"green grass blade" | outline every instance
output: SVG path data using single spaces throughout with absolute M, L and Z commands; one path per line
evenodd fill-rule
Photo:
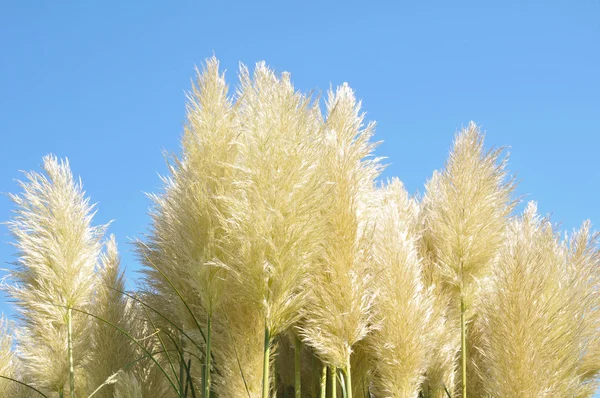
M 4 379 L 17 383 L 30 389 L 36 392 L 42 396 L 42 397 L 49 398 L 49 397 L 34 387 L 21 381 L 5 376 L 0 375 L 0 378 Z
M 150 358 L 164 375 L 171 386 L 176 392 L 178 391 L 176 386 L 171 379 L 166 371 L 148 350 L 132 336 L 128 332 L 116 325 L 98 316 L 83 310 L 72 308 L 72 310 L 76 311 L 83 314 L 90 316 L 103 322 L 111 326 L 117 330 L 122 333 L 137 345 Z
M 192 318 L 206 344 L 206 337 L 203 332 L 197 319 L 188 304 L 179 291 L 171 281 L 164 273 L 164 272 L 157 267 L 146 255 L 146 259 L 151 266 L 163 277 L 175 292 L 182 302 L 186 308 L 186 309 Z M 142 243 L 140 244 L 144 245 L 148 250 L 150 250 L 146 244 Z
M 205 354 L 204 348 L 199 344 L 192 338 L 180 327 L 159 311 L 154 308 L 137 297 L 128 293 L 112 287 L 108 286 L 111 289 L 124 295 L 145 307 L 149 309 L 156 314 L 166 321 L 185 337 L 193 343 L 199 350 L 203 354 Z

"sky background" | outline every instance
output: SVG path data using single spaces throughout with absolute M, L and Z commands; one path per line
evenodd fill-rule
M 0 192 L 18 192 L 19 170 L 38 170 L 44 154 L 52 153 L 70 160 L 74 173 L 81 177 L 92 201 L 98 203 L 97 224 L 114 220 L 109 232 L 116 234 L 129 276 L 135 279 L 138 264 L 129 241 L 142 235 L 149 225 L 148 208 L 150 203 L 143 193 L 161 189 L 159 175 L 167 172 L 161 150 L 177 152 L 185 114 L 185 95 L 196 67 L 215 53 L 234 87 L 239 61 L 251 66 L 262 59 L 279 72 L 290 71 L 297 89 L 323 91 L 347 81 L 362 100 L 367 119 L 377 121 L 376 138 L 383 141 L 376 154 L 388 157 L 384 177 L 398 176 L 411 192 L 420 192 L 434 169 L 442 168 L 456 131 L 473 119 L 486 131 L 486 146 L 510 146 L 509 170 L 521 181 L 516 194 L 539 202 L 539 210 L 570 231 L 586 219 L 600 224 L 598 153 L 600 142 L 600 0 L 480 2 L 409 2 L 265 2 L 43 1 L 2 1 L 0 8 Z M 0 262 L 4 268 L 15 258 L 6 226 L 0 224 Z M 4 195 L 0 197 L 0 222 L 11 217 L 11 201 Z M 0 295 L 0 310 L 12 315 L 11 307 Z

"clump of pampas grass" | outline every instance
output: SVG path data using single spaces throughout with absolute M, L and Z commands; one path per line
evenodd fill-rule
M 152 197 L 152 225 L 145 239 L 136 241 L 136 250 L 143 264 L 143 285 L 135 292 L 127 292 L 114 236 L 104 241 L 105 226 L 92 226 L 93 209 L 66 162 L 51 156 L 44 158 L 44 173 L 28 173 L 20 194 L 11 196 L 17 206 L 10 223 L 18 258 L 10 274 L 15 284 L 7 287 L 20 312 L 15 329 L 0 320 L 0 396 L 27 398 L 44 394 L 49 397 L 182 398 L 317 398 L 566 397 L 591 397 L 597 388 L 600 369 L 600 237 L 586 221 L 579 230 L 562 238 L 550 221 L 538 215 L 535 204 L 529 204 L 522 216 L 514 217 L 513 184 L 499 150 L 485 150 L 482 130 L 472 122 L 457 134 L 446 166 L 427 182 L 425 196 L 411 196 L 398 178 L 376 187 L 382 168 L 380 159 L 374 157 L 374 124 L 365 124 L 360 102 L 346 83 L 328 93 L 323 114 L 319 99 L 296 90 L 288 73 L 278 74 L 260 62 L 252 72 L 241 65 L 237 90 L 231 96 L 217 60 L 213 56 L 200 71 L 189 95 L 180 155 L 168 156 L 169 175 L 163 179 L 163 191 Z
M 521 396 L 591 396 L 597 387 L 597 380 L 591 377 L 586 368 L 586 357 L 597 363 L 597 358 L 592 359 L 589 355 L 598 329 L 598 280 L 597 271 L 599 265 L 597 235 L 591 235 L 588 223 L 573 235 L 570 246 L 561 242 L 549 220 L 538 215 L 535 203 L 530 203 L 521 217 L 511 221 L 499 257 L 499 265 L 493 274 L 491 295 L 485 300 L 482 323 L 484 332 L 483 362 L 485 392 L 492 397 Z

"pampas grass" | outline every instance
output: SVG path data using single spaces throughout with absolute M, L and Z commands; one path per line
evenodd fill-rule
M 7 224 L 15 239 L 19 257 L 11 274 L 16 284 L 7 289 L 17 301 L 22 323 L 18 335 L 20 357 L 24 372 L 31 378 L 31 384 L 40 390 L 74 396 L 76 388 L 86 388 L 81 368 L 89 351 L 90 339 L 90 323 L 84 315 L 72 312 L 73 308 L 90 309 L 93 301 L 93 291 L 96 282 L 94 269 L 101 246 L 100 241 L 106 226 L 95 227 L 91 225 L 93 207 L 85 197 L 81 184 L 75 180 L 66 161 L 59 161 L 56 157 L 46 156 L 43 165 L 45 174 L 26 173 L 27 181 L 21 183 L 23 194 L 11 196 L 17 207 L 13 219 Z
M 111 325 L 115 325 L 126 330 L 130 330 L 134 314 L 132 304 L 121 292 L 125 291 L 125 283 L 123 274 L 119 267 L 120 263 L 115 237 L 111 235 L 105 245 L 105 252 L 101 254 L 99 264 L 99 281 L 94 300 L 92 312 L 107 322 L 95 321 L 93 326 L 90 358 L 86 364 L 89 382 L 91 386 L 100 386 L 119 371 L 135 360 L 137 356 L 135 348 L 127 337 Z M 115 387 L 114 383 L 110 383 L 99 390 L 94 396 L 98 398 L 109 398 L 114 395 Z
M 15 300 L 20 314 L 12 333 L 4 319 L 0 324 L 0 396 L 24 397 L 209 398 L 357 398 L 540 397 L 593 396 L 600 371 L 600 237 L 586 221 L 579 230 L 564 236 L 530 204 L 521 216 L 514 217 L 513 185 L 499 150 L 485 150 L 481 129 L 472 123 L 458 133 L 444 169 L 433 174 L 422 198 L 409 195 L 399 178 L 377 187 L 382 165 L 374 155 L 374 124 L 367 123 L 352 89 L 346 84 L 328 92 L 323 116 L 319 99 L 296 90 L 288 73 L 278 74 L 260 62 L 252 73 L 241 65 L 238 86 L 232 97 L 214 56 L 199 72 L 188 98 L 181 154 L 167 156 L 169 171 L 160 193 L 152 195 L 151 226 L 146 236 L 134 243 L 143 267 L 142 284 L 127 292 L 114 236 L 103 242 L 106 226 L 92 226 L 93 208 L 66 162 L 51 156 L 44 158 L 44 173 L 28 172 L 20 194 L 12 195 L 16 212 L 8 223 L 18 255 L 5 287 Z
M 12 330 L 10 330 L 10 323 L 3 315 L 0 319 L 0 375 L 6 378 L 0 378 L 0 396 L 5 397 L 11 396 L 15 393 L 17 386 L 12 380 L 6 379 L 8 378 L 13 379 L 17 377 L 16 360 L 15 354 L 12 350 L 13 339 L 12 334 Z
M 590 332 L 597 335 L 597 271 L 598 261 L 597 236 L 590 236 L 589 224 L 573 235 L 570 245 L 562 243 L 550 222 L 538 215 L 535 203 L 529 203 L 522 217 L 512 221 L 506 235 L 506 244 L 502 247 L 498 261 L 500 265 L 493 274 L 492 293 L 486 302 L 482 321 L 485 332 L 483 349 L 484 361 L 484 385 L 488 396 L 498 397 L 513 396 L 591 396 L 596 389 L 597 381 L 587 377 L 586 361 L 581 360 L 589 354 Z
M 380 170 L 378 160 L 370 158 L 375 145 L 370 140 L 374 128 L 373 124 L 363 127 L 364 116 L 360 114 L 360 104 L 356 100 L 353 92 L 347 85 L 343 85 L 334 92 L 330 90 L 327 103 L 327 116 L 324 127 L 322 171 L 326 179 L 332 186 L 326 209 L 322 216 L 326 226 L 324 245 L 324 254 L 313 274 L 309 305 L 303 309 L 303 318 L 300 328 L 300 333 L 305 342 L 313 348 L 322 361 L 334 368 L 345 369 L 348 394 L 352 396 L 350 360 L 353 346 L 369 334 L 372 318 L 372 308 L 376 287 L 372 282 L 370 251 L 372 240 L 365 211 L 373 191 L 374 180 Z
M 468 127 L 457 134 L 453 149 L 443 171 L 435 174 L 426 186 L 427 192 L 424 200 L 426 233 L 432 247 L 441 283 L 448 293 L 451 307 L 449 315 L 458 312 L 460 319 L 461 341 L 461 388 L 463 398 L 467 395 L 467 357 L 466 346 L 467 326 L 469 319 L 476 310 L 472 305 L 476 300 L 483 279 L 488 273 L 495 255 L 502 242 L 506 221 L 514 205 L 510 198 L 514 186 L 505 173 L 505 161 L 499 162 L 500 150 L 485 152 L 483 146 L 483 136 L 475 123 L 470 123 Z
M 318 169 L 319 149 L 320 115 L 317 108 L 311 105 L 310 100 L 295 91 L 287 74 L 279 78 L 263 64 L 258 64 L 252 78 L 244 67 L 240 75 L 241 83 L 237 110 L 240 131 L 239 190 L 229 201 L 231 214 L 224 224 L 229 237 L 228 247 L 233 249 L 226 263 L 232 272 L 233 283 L 244 301 L 256 306 L 251 317 L 264 318 L 265 334 L 264 341 L 263 398 L 268 397 L 271 382 L 269 377 L 270 349 L 274 338 L 287 329 L 299 319 L 299 310 L 306 305 L 308 277 L 321 250 L 322 230 L 318 217 L 323 207 L 323 190 L 324 180 Z
M 405 398 L 417 398 L 426 370 L 432 359 L 437 325 L 434 316 L 434 298 L 431 291 L 426 289 L 422 279 L 420 262 L 416 246 L 418 236 L 418 204 L 410 198 L 399 180 L 395 179 L 383 190 L 376 221 L 377 225 L 374 240 L 377 244 L 373 247 L 374 267 L 376 271 L 376 278 L 374 282 L 379 288 L 375 309 L 375 326 L 373 332 L 367 337 L 368 347 L 374 362 L 373 392 L 378 396 Z

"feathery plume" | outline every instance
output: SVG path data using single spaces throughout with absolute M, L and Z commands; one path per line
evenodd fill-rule
M 140 383 L 138 379 L 135 375 L 130 372 L 119 372 L 116 383 L 114 389 L 114 398 L 137 398 L 148 397 L 152 395 L 142 395 L 142 389 Z
M 230 248 L 226 263 L 231 272 L 231 285 L 248 305 L 247 309 L 254 313 L 245 315 L 264 320 L 263 398 L 268 395 L 270 380 L 269 372 L 270 348 L 275 337 L 288 328 L 298 319 L 299 310 L 306 302 L 306 287 L 309 273 L 321 250 L 320 239 L 322 235 L 318 218 L 323 205 L 323 180 L 318 168 L 319 152 L 320 113 L 308 98 L 295 91 L 287 73 L 280 78 L 262 63 L 258 63 L 252 78 L 245 67 L 241 67 L 239 97 L 236 107 L 239 124 L 238 191 L 228 199 L 230 215 L 225 221 L 228 240 L 225 244 Z
M 300 333 L 307 344 L 311 345 L 319 357 L 329 365 L 345 369 L 347 382 L 351 382 L 350 358 L 353 346 L 364 338 L 370 330 L 372 305 L 374 293 L 370 268 L 369 247 L 372 241 L 365 211 L 373 191 L 374 178 L 380 173 L 379 160 L 370 158 L 375 145 L 370 141 L 374 128 L 373 123 L 363 128 L 364 115 L 360 114 L 360 104 L 356 101 L 353 91 L 345 84 L 334 92 L 330 90 L 327 104 L 328 114 L 324 129 L 322 171 L 331 188 L 326 207 L 321 216 L 326 225 L 325 252 L 313 276 L 310 303 L 305 309 Z
M 45 175 L 33 172 L 25 174 L 28 181 L 20 183 L 24 193 L 10 196 L 17 206 L 14 217 L 8 224 L 18 250 L 18 258 L 11 276 L 18 284 L 7 289 L 17 301 L 22 320 L 22 325 L 18 335 L 19 355 L 22 360 L 23 370 L 31 379 L 31 384 L 46 392 L 74 393 L 73 384 L 83 385 L 81 366 L 89 351 L 90 323 L 86 316 L 76 312 L 70 312 L 72 308 L 86 310 L 91 307 L 95 278 L 94 269 L 101 246 L 100 242 L 106 226 L 92 227 L 91 222 L 94 211 L 83 191 L 81 183 L 74 180 L 67 161 L 59 161 L 53 156 L 45 156 L 43 167 Z
M 375 330 L 367 337 L 368 347 L 374 362 L 374 391 L 377 396 L 405 398 L 415 398 L 419 393 L 425 372 L 433 354 L 435 325 L 432 293 L 425 289 L 421 274 L 421 265 L 416 246 L 419 205 L 411 199 L 399 180 L 395 179 L 381 192 L 381 205 L 375 221 L 376 225 L 373 250 L 373 260 L 376 277 L 375 283 L 380 288 L 375 307 Z
M 9 323 L 3 314 L 0 318 L 0 376 L 16 379 L 16 358 L 12 348 L 13 340 L 12 331 L 10 330 Z M 7 379 L 0 378 L 0 396 L 4 397 L 8 397 L 15 394 L 17 386 L 15 382 Z
M 581 395 L 591 395 L 598 388 L 600 371 L 600 271 L 600 232 L 591 232 L 591 223 L 587 220 L 572 236 L 567 250 L 568 256 L 568 267 L 569 275 L 575 286 L 573 288 L 577 296 L 574 300 L 575 307 L 573 319 L 580 319 L 581 334 L 579 346 L 581 351 L 578 366 L 578 372 L 581 382 Z
M 219 243 L 223 232 L 220 220 L 226 210 L 221 199 L 229 195 L 233 184 L 232 174 L 236 172 L 232 165 L 237 155 L 235 117 L 227 92 L 224 76 L 220 74 L 218 61 L 213 57 L 207 61 L 204 69 L 198 73 L 197 81 L 188 97 L 187 118 L 182 144 L 183 153 L 180 159 L 174 158 L 169 166 L 171 176 L 164 179 L 165 191 L 160 195 L 153 195 L 154 207 L 152 214 L 153 224 L 147 243 L 137 242 L 138 252 L 144 264 L 147 285 L 143 300 L 156 308 L 163 308 L 174 323 L 190 334 L 195 330 L 198 338 L 198 325 L 204 330 L 205 338 L 195 342 L 184 340 L 189 350 L 204 342 L 204 363 L 198 363 L 192 355 L 192 374 L 204 368 L 203 383 L 203 392 L 206 397 L 210 389 L 211 353 L 211 319 L 221 303 L 225 268 Z M 160 319 L 155 319 L 156 324 L 163 330 L 170 328 Z
M 125 292 L 125 285 L 124 276 L 120 269 L 120 261 L 115 238 L 112 234 L 105 244 L 105 250 L 100 256 L 98 281 L 92 313 L 104 321 L 95 319 L 90 351 L 91 355 L 85 367 L 87 372 L 90 388 L 94 389 L 102 384 L 113 375 L 130 363 L 134 362 L 136 358 L 135 348 L 129 338 L 115 327 L 118 327 L 129 332 L 131 324 L 130 320 L 133 315 L 131 303 L 121 292 Z M 93 396 L 99 398 L 108 398 L 113 397 L 116 384 L 112 383 L 105 386 Z
M 597 336 L 597 293 L 584 286 L 596 282 L 598 265 L 596 238 L 589 235 L 589 226 L 584 225 L 581 231 L 574 235 L 570 246 L 561 243 L 549 220 L 539 217 L 535 203 L 530 202 L 521 218 L 511 221 L 492 279 L 492 291 L 484 302 L 482 324 L 485 331 L 482 354 L 484 358 L 484 382 L 486 394 L 492 397 L 521 396 L 592 396 L 595 390 L 597 373 L 585 375 L 585 363 L 583 359 L 588 352 L 590 331 Z
M 493 260 L 502 241 L 507 219 L 515 204 L 509 199 L 514 186 L 512 181 L 508 181 L 505 169 L 505 161 L 498 162 L 501 150 L 484 152 L 482 135 L 475 123 L 470 123 L 468 127 L 457 134 L 453 149 L 443 171 L 435 174 L 426 187 L 427 192 L 424 200 L 425 214 L 426 239 L 434 250 L 435 264 L 438 269 L 439 277 L 450 298 L 449 316 L 459 318 L 454 315 L 460 308 L 462 397 L 466 397 L 467 381 L 466 326 L 473 311 L 472 304 L 481 285 L 480 280 L 488 274 Z

